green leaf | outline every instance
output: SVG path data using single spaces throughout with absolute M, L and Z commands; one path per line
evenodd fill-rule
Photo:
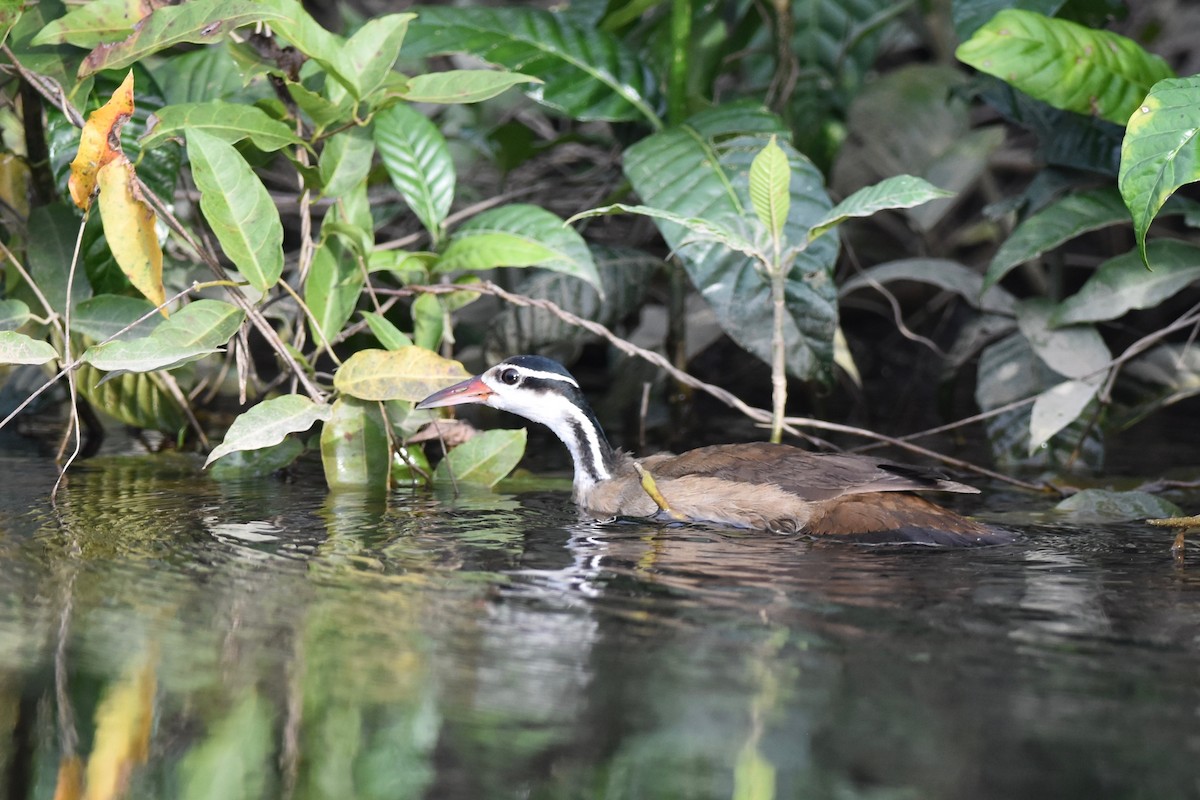
M 1000 11 L 1012 7 L 1019 7 L 1028 11 L 1035 11 L 1049 17 L 1056 16 L 1067 0 L 991 0 L 969 0 L 965 2 L 959 0 L 951 4 L 951 16 L 955 33 L 960 41 L 966 41 L 974 33 Z
M 352 397 L 341 397 L 333 404 L 330 416 L 323 426 L 320 439 L 322 461 L 327 484 L 332 489 L 345 488 L 365 490 L 382 489 L 387 486 L 391 461 L 389 440 L 384 419 L 377 403 L 358 400 Z
M 1100 468 L 1105 448 L 1096 427 L 1078 418 L 1034 452 L 1030 448 L 1031 405 L 1007 409 L 1003 407 L 1033 397 L 1061 383 L 1063 376 L 1053 370 L 1037 355 L 1024 335 L 1017 332 L 987 346 L 981 353 L 977 375 L 976 400 L 982 410 L 997 412 L 984 422 L 996 462 L 1009 467 L 1033 467 L 1050 468 L 1070 464 Z
M 330 137 L 326 142 L 318 162 L 318 169 L 323 197 L 337 198 L 353 190 L 366 180 L 375 150 L 375 144 L 368 130 L 356 127 Z
M 835 226 L 850 218 L 870 216 L 881 210 L 914 207 L 935 199 L 953 196 L 952 192 L 945 191 L 920 178 L 909 175 L 899 175 L 884 180 L 855 192 L 832 209 L 813 226 L 809 234 L 809 241 L 814 240 Z
M 445 309 L 441 301 L 437 296 L 430 294 L 421 294 L 413 303 L 411 309 L 413 320 L 413 338 L 416 347 L 437 352 L 442 343 L 444 332 Z
M 769 254 L 749 239 L 725 225 L 702 218 L 688 217 L 655 207 L 642 205 L 613 204 L 608 206 L 592 209 L 578 213 L 568 220 L 568 224 L 577 220 L 591 217 L 625 213 L 635 214 L 665 221 L 686 229 L 688 234 L 680 243 L 680 249 L 698 243 L 717 243 L 752 258 L 763 260 L 769 259 Z
M 81 365 L 77 373 L 76 384 L 81 394 L 97 409 L 122 423 L 136 428 L 160 431 L 172 437 L 186 425 L 187 421 L 182 409 L 156 373 L 128 373 L 122 374 L 102 372 L 85 363 Z
M 603 296 L 589 284 L 558 273 L 543 271 L 527 272 L 514 290 L 521 295 L 551 301 L 556 307 L 611 328 L 638 311 L 651 283 L 664 266 L 662 260 L 635 249 L 593 245 L 591 249 L 603 287 Z M 484 352 L 487 363 L 494 363 L 514 353 L 538 352 L 568 364 L 575 359 L 583 345 L 595 338 L 595 334 L 565 321 L 547 309 L 534 306 L 525 307 L 508 304 L 488 322 Z M 693 330 L 689 340 L 689 348 L 700 346 L 706 341 Z
M 10 330 L 0 331 L 0 364 L 19 364 L 40 365 L 59 358 L 59 354 L 48 342 L 34 339 L 27 335 Z
M 276 445 L 253 450 L 237 451 L 225 456 L 211 467 L 210 474 L 216 481 L 267 476 L 286 468 L 304 453 L 306 445 L 298 438 L 293 437 L 285 439 Z
M 187 130 L 187 149 L 195 180 L 201 194 L 201 209 L 226 254 L 251 285 L 264 293 L 280 279 L 284 263 L 283 248 L 283 229 L 278 210 L 261 181 L 233 146 L 202 130 Z
M 91 347 L 83 354 L 83 360 L 100 370 L 111 371 L 145 372 L 163 369 L 171 369 L 217 351 L 236 333 L 244 318 L 244 312 L 229 303 L 204 299 L 189 304 L 173 314 L 170 319 L 162 323 L 147 336 L 138 339 L 114 341 Z
M 1055 308 L 1053 302 L 1045 298 L 1034 298 L 1020 303 L 1018 307 L 1018 326 L 1039 358 L 1048 366 L 1065 377 L 1079 379 L 1093 378 L 1111 366 L 1111 355 L 1103 339 L 1094 327 L 1087 325 L 1077 325 L 1055 328 L 1050 327 L 1051 314 Z
M 1133 218 L 1135 234 L 1143 261 L 1149 266 L 1145 237 L 1151 223 L 1168 198 L 1180 187 L 1200 180 L 1200 75 L 1156 83 L 1128 120 L 1127 132 L 1122 144 L 1118 186 Z
M 0 331 L 15 331 L 27 322 L 32 317 L 27 303 L 14 299 L 7 300 L 0 300 Z
M 411 13 L 397 13 L 369 19 L 348 40 L 339 55 L 340 72 L 350 81 L 350 89 L 356 98 L 361 99 L 371 94 L 385 82 L 398 56 L 410 22 L 416 16 Z
M 61 314 L 66 310 L 68 282 L 71 284 L 71 303 L 73 307 L 93 294 L 83 266 L 78 264 L 72 281 L 70 275 L 80 220 L 72 209 L 61 203 L 32 208 L 28 220 L 28 230 L 37 232 L 27 246 L 27 266 L 33 280 L 56 312 Z M 40 302 L 31 293 L 21 298 L 39 315 L 45 314 Z
M 443 223 L 452 205 L 456 178 L 455 169 L 444 136 L 430 120 L 409 106 L 396 105 L 376 115 L 373 135 L 383 163 L 394 185 L 410 208 L 430 233 L 435 243 L 441 240 Z
M 211 452 L 205 462 L 205 467 L 225 455 L 236 451 L 251 450 L 272 446 L 282 442 L 287 434 L 307 431 L 315 422 L 329 420 L 332 413 L 332 406 L 319 404 L 303 396 L 291 394 L 263 401 L 238 416 L 228 430 L 222 443 Z
M 988 74 L 996 76 L 1031 96 L 1058 108 L 1086 115 L 1094 115 L 1121 125 L 1125 124 L 1153 85 L 1163 79 L 1174 77 L 1174 73 L 1163 59 L 1147 52 L 1131 39 L 1106 31 L 1090 29 L 1072 22 L 1017 9 L 1004 9 L 957 49 L 956 56 L 962 61 Z
M 436 266 L 437 273 L 458 270 L 483 270 L 498 267 L 517 267 L 536 266 L 574 276 L 600 288 L 599 278 L 589 250 L 582 237 L 553 213 L 537 206 L 525 204 L 511 204 L 486 211 L 470 219 L 456 229 L 448 246 Z
M 1151 241 L 1147 250 L 1154 263 L 1153 271 L 1145 269 L 1141 257 L 1135 250 L 1105 261 L 1075 294 L 1062 302 L 1053 317 L 1053 324 L 1093 322 L 1118 318 L 1131 310 L 1152 308 L 1200 279 L 1200 247 L 1176 240 L 1163 239 Z
M 273 794 L 271 774 L 273 706 L 252 690 L 240 690 L 244 695 L 231 710 L 222 713 L 213 708 L 215 721 L 202 739 L 193 742 L 178 763 L 178 797 L 182 800 L 249 800 Z
M 772 136 L 767 145 L 752 161 L 749 174 L 749 192 L 755 214 L 771 236 L 777 239 L 782 236 L 783 227 L 787 219 L 790 201 L 789 188 L 791 174 L 787 156 L 776 142 L 776 137 Z
M 908 258 L 876 265 L 856 273 L 841 285 L 838 296 L 844 298 L 852 292 L 872 287 L 874 283 L 883 284 L 904 280 L 928 284 L 958 294 L 970 304 L 988 313 L 1015 315 L 1017 302 L 1013 296 L 999 286 L 983 291 L 983 278 L 974 270 L 958 262 L 945 259 L 929 258 Z
M 137 12 L 143 9 L 140 3 L 132 3 L 128 0 L 91 0 L 93 1 L 73 8 L 61 17 L 50 22 L 30 41 L 30 45 L 69 44 L 83 48 L 92 48 L 101 43 L 112 42 L 127 37 L 140 18 Z
M 165 106 L 154 113 L 157 121 L 140 142 L 144 149 L 149 149 L 171 137 L 181 137 L 199 130 L 230 144 L 248 140 L 256 147 L 266 153 L 303 143 L 283 122 L 272 118 L 256 106 L 212 100 L 207 102 L 195 102 Z
M 661 128 L 655 85 L 642 59 L 613 35 L 578 25 L 563 16 L 538 9 L 429 6 L 412 7 L 418 13 L 405 54 L 411 58 L 441 53 L 466 52 L 492 63 L 539 78 L 546 82 L 527 91 L 533 99 L 576 120 L 639 121 L 656 128 Z
M 416 75 L 409 79 L 407 89 L 401 94 L 406 101 L 417 103 L 458 104 L 475 103 L 495 97 L 513 86 L 525 83 L 541 84 L 541 80 L 531 75 L 501 70 L 446 70 Z
M 235 57 L 235 46 L 228 40 L 184 53 L 177 53 L 155 65 L 154 72 L 162 87 L 167 104 L 176 105 L 221 100 L 239 101 L 246 103 L 273 95 L 263 81 L 246 87 Z
M 1054 436 L 1081 416 L 1095 397 L 1102 382 L 1102 378 L 1098 377 L 1087 380 L 1069 380 L 1048 389 L 1038 395 L 1033 405 L 1029 427 L 1030 436 L 1029 451 L 1031 455 Z
M 1118 492 L 1100 489 L 1085 489 L 1061 501 L 1055 508 L 1077 524 L 1106 523 L 1183 516 L 1182 510 L 1175 504 L 1151 494 L 1139 491 Z
M 333 340 L 352 315 L 364 283 L 364 276 L 353 258 L 337 258 L 329 241 L 317 247 L 305 284 L 304 299 L 312 314 L 309 323 L 314 342 L 325 343 Z
M 773 134 L 785 136 L 780 120 L 754 104 L 731 103 L 697 115 L 682 125 L 645 138 L 624 152 L 624 170 L 646 205 L 689 219 L 702 219 L 730 230 L 749 233 L 760 226 L 751 208 L 748 184 L 749 166 Z M 737 343 L 768 364 L 771 357 L 770 282 L 753 259 L 719 241 L 700 241 L 684 247 L 693 235 L 685 226 L 659 219 L 658 226 L 669 246 L 678 252 L 692 282 L 717 314 L 719 324 Z M 819 239 L 797 257 L 786 279 L 785 353 L 790 374 L 807 379 L 821 374 L 831 364 L 837 315 L 833 267 L 838 245 L 836 234 Z M 792 175 L 788 221 L 784 229 L 788 242 L 803 243 L 812 224 L 823 218 L 831 207 L 818 169 L 786 144 L 780 144 L 789 158 Z
M 464 443 L 454 448 L 438 466 L 435 476 L 436 480 L 446 481 L 453 480 L 465 483 L 493 486 L 510 473 L 523 456 L 527 438 L 526 429 L 504 430 L 496 429 L 477 434 Z
M 374 312 L 362 312 L 362 316 L 379 342 L 388 350 L 399 350 L 413 345 L 412 340 L 383 316 Z
M 353 90 L 356 85 L 354 78 L 346 74 L 343 60 L 348 44 L 345 39 L 323 28 L 308 12 L 298 0 L 260 0 L 265 5 L 269 5 L 283 15 L 284 19 L 273 21 L 271 27 L 276 34 L 319 65 L 337 84 L 325 84 L 324 94 L 332 100 L 334 105 L 341 105 L 343 100 L 348 100 L 347 109 L 354 104 L 342 89 Z
M 398 350 L 384 350 L 370 349 L 357 351 L 347 359 L 335 375 L 334 384 L 337 391 L 364 400 L 400 400 L 419 401 L 433 392 L 471 376 L 459 362 L 444 358 L 433 352 L 415 346 Z
M 105 70 L 121 69 L 164 49 L 183 43 L 206 44 L 221 41 L 227 33 L 243 25 L 259 22 L 282 22 L 288 19 L 270 3 L 259 0 L 193 0 L 179 5 L 163 6 L 155 9 L 128 38 L 110 45 L 101 45 L 85 58 L 78 72 L 80 78 Z
M 72 332 L 82 333 L 98 341 L 108 339 L 155 309 L 155 305 L 142 298 L 106 294 L 96 296 L 79 304 L 73 312 L 71 322 Z M 127 339 L 137 336 L 146 336 L 164 320 L 160 314 L 154 313 L 122 336 Z
M 1129 214 L 1116 188 L 1104 187 L 1096 190 L 1072 193 L 1030 216 L 1019 224 L 996 252 L 988 268 L 983 285 L 985 290 L 995 285 L 1016 267 L 1084 233 L 1129 220 Z

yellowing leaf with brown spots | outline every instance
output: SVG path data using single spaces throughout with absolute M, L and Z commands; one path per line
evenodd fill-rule
M 134 81 L 132 70 L 107 102 L 90 114 L 83 128 L 78 152 L 70 167 L 69 189 L 72 199 L 79 208 L 86 209 L 90 206 L 92 195 L 95 189 L 99 170 L 122 153 L 119 138 L 120 129 L 133 113 L 134 107 L 133 91 Z
M 420 400 L 434 391 L 471 376 L 460 362 L 444 358 L 429 350 L 414 346 L 389 351 L 373 349 L 358 351 L 346 360 L 335 375 L 334 386 L 342 393 L 364 400 L 378 401 L 389 400 Z
M 99 207 L 106 239 L 115 260 L 135 288 L 156 305 L 161 305 L 166 299 L 162 280 L 163 256 L 155 229 L 155 214 L 143 198 L 136 180 L 133 165 L 122 153 L 99 169 L 97 179 L 100 190 Z

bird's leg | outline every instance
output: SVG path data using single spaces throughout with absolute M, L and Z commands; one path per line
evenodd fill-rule
M 678 521 L 685 521 L 689 518 L 684 515 L 671 509 L 668 503 L 659 490 L 653 477 L 639 462 L 634 461 L 634 466 L 640 477 L 640 482 L 643 489 L 656 504 L 662 513 Z

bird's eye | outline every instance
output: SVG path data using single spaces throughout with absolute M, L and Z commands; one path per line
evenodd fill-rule
M 511 386 L 515 385 L 520 381 L 520 376 L 517 370 L 509 368 L 502 371 L 499 376 L 502 383 Z

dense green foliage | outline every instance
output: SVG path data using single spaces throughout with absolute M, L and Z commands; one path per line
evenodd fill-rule
M 587 335 L 580 318 L 614 326 L 649 302 L 645 287 L 665 275 L 676 355 L 685 291 L 703 296 L 723 333 L 770 368 L 773 409 L 754 416 L 782 436 L 789 382 L 828 382 L 836 367 L 858 374 L 840 306 L 901 281 L 958 297 L 962 311 L 949 338 L 953 366 L 977 360 L 975 395 L 1000 463 L 1100 463 L 1105 431 L 1196 391 L 1187 333 L 1200 316 L 1135 313 L 1172 307 L 1200 276 L 1190 223 L 1197 209 L 1174 192 L 1200 177 L 1200 78 L 1183 78 L 1144 45 L 1102 27 L 1120 9 L 1108 1 L 1039 4 L 1044 15 L 1002 3 L 954 2 L 958 62 L 925 64 L 894 42 L 919 29 L 917 7 L 885 2 L 726 4 L 718 16 L 703 2 L 574 2 L 557 9 L 426 6 L 364 20 L 346 6 L 330 31 L 293 0 L 195 0 L 179 5 L 108 0 L 77 4 L 0 5 L 8 103 L 0 175 L 5 280 L 0 301 L 0 363 L 8 364 L 4 424 L 29 395 L 28 371 L 41 370 L 116 420 L 205 442 L 206 412 L 223 398 L 250 402 L 209 459 L 257 471 L 279 469 L 302 452 L 295 438 L 321 422 L 320 449 L 330 486 L 383 486 L 392 480 L 434 476 L 424 452 L 403 442 L 432 418 L 412 403 L 467 372 L 451 355 L 541 350 L 570 356 Z M 452 452 L 444 471 L 492 485 L 518 462 L 524 438 L 495 430 Z M 1003 182 L 1009 196 L 980 210 L 980 187 L 995 187 L 1005 124 L 1031 131 L 1039 158 L 1031 180 Z M 1089 233 L 1120 224 L 1133 231 L 1128 246 L 1094 241 Z M 652 218 L 660 237 L 632 237 L 629 212 Z M 971 97 L 1006 118 L 973 125 Z M 1169 216 L 1172 235 L 1146 238 L 1154 219 Z M 849 220 L 847 258 L 834 227 Z M 901 66 L 873 71 L 883 51 Z M 1081 279 L 1078 261 L 1100 265 Z

